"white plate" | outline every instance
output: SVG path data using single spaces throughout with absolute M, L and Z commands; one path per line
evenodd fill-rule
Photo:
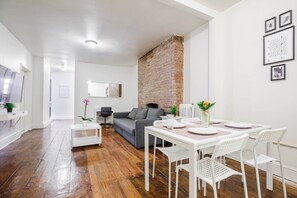
M 218 132 L 218 130 L 216 128 L 212 127 L 204 128 L 200 127 L 197 127 L 193 128 L 189 128 L 188 131 L 192 133 L 206 135 L 217 134 Z
M 247 129 L 252 127 L 252 125 L 250 124 L 238 122 L 232 122 L 230 123 L 226 123 L 225 126 L 233 128 Z
M 182 128 L 186 127 L 186 125 L 182 123 L 174 123 L 173 128 Z M 167 127 L 167 125 L 165 122 L 163 126 L 166 127 Z
M 213 119 L 212 122 L 214 124 L 218 124 L 222 122 L 221 120 Z

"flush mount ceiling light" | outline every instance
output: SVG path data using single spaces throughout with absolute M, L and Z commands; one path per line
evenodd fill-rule
M 86 40 L 85 43 L 88 47 L 93 48 L 95 48 L 96 47 L 98 43 L 96 41 L 92 40 Z
M 61 66 L 58 66 L 58 68 L 62 71 L 67 71 L 68 69 L 67 65 L 66 67 L 65 65 L 62 61 Z
M 67 71 L 67 68 L 65 67 L 61 67 L 60 70 L 63 71 Z

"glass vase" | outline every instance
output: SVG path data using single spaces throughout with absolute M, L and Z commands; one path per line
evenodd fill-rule
M 90 121 L 84 120 L 82 122 L 82 126 L 85 127 L 89 126 L 88 125 L 88 122 Z
M 209 111 L 202 111 L 201 116 L 201 126 L 206 128 L 210 126 L 210 115 Z

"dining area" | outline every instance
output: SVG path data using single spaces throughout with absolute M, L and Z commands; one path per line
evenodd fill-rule
M 282 186 L 282 196 L 287 198 L 286 181 L 284 173 L 280 147 L 281 142 L 287 130 L 286 128 L 277 128 L 273 129 L 270 125 L 263 124 L 214 119 L 210 117 L 209 109 L 216 104 L 206 101 L 201 101 L 198 105 L 202 112 L 200 117 L 183 118 L 175 119 L 172 115 L 167 115 L 167 119 L 163 120 L 155 121 L 153 126 L 149 126 L 145 128 L 145 153 L 144 157 L 145 169 L 145 190 L 150 191 L 150 180 L 155 180 L 155 172 L 159 165 L 156 161 L 156 153 L 160 152 L 168 161 L 168 173 L 161 173 L 168 176 L 168 197 L 179 197 L 179 183 L 182 182 L 179 177 L 182 172 L 188 172 L 188 197 L 197 197 L 197 192 L 201 190 L 204 197 L 211 193 L 215 197 L 219 197 L 221 184 L 222 181 L 226 181 L 227 186 L 229 177 L 239 178 L 235 181 L 241 182 L 243 192 L 242 197 L 249 197 L 249 185 L 247 182 L 245 169 L 248 166 L 254 169 L 256 188 L 257 197 L 262 197 L 259 171 L 264 170 L 266 174 L 265 188 L 273 192 L 273 177 L 274 173 L 273 168 L 275 164 L 279 164 L 280 178 Z M 153 160 L 150 162 L 149 136 L 154 136 Z M 240 168 L 236 170 L 230 167 L 227 159 L 235 160 Z M 162 139 L 162 144 L 156 145 L 158 139 Z M 175 181 L 172 181 L 172 174 L 175 175 Z M 150 171 L 150 163 L 152 163 L 152 167 Z M 271 152 L 277 151 L 276 154 Z M 211 188 L 212 192 L 208 192 Z

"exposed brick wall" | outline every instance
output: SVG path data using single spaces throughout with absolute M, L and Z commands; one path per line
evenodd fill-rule
M 148 103 L 155 103 L 159 104 L 159 107 L 169 111 L 170 106 L 177 105 L 177 106 L 182 103 L 183 95 L 183 66 L 184 54 L 183 37 L 177 36 L 173 36 L 168 39 L 152 50 L 150 51 L 138 60 L 138 103 L 139 107 L 144 107 Z

